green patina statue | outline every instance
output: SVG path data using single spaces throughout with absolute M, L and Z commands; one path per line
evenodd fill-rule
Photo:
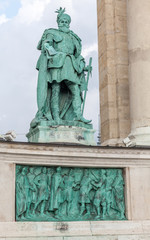
M 84 168 L 72 168 L 29 166 L 16 165 L 16 221 L 74 221 L 97 220 L 125 220 L 124 187 L 123 173 L 121 169 L 98 169 L 92 168 L 88 169 Z
M 66 10 L 61 8 L 55 12 L 57 12 L 57 17 L 58 29 L 49 28 L 45 30 L 40 41 L 39 42 L 37 48 L 42 52 L 37 63 L 37 67 L 36 67 L 39 72 L 38 76 L 37 95 L 37 99 L 38 111 L 35 117 L 31 123 L 31 128 L 33 128 L 39 124 L 42 120 L 48 121 L 48 125 L 68 125 L 69 120 L 69 125 L 84 126 L 85 128 L 89 128 L 88 126 L 91 121 L 84 118 L 83 115 L 83 110 L 85 101 L 85 97 L 82 96 L 84 91 L 84 96 L 86 96 L 87 86 L 89 75 L 92 69 L 91 64 L 91 58 L 89 66 L 85 66 L 85 61 L 81 54 L 81 40 L 74 32 L 69 29 L 70 25 L 71 19 L 69 15 L 64 13 Z M 86 76 L 85 72 L 87 72 L 87 81 Z

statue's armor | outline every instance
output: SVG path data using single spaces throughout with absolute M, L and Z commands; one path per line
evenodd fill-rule
M 68 54 L 73 55 L 73 54 L 75 50 L 75 45 L 73 39 L 74 38 L 70 36 L 70 34 L 62 32 L 59 32 L 60 36 L 62 37 L 62 41 L 58 42 L 55 42 L 54 40 L 54 49 L 59 52 L 62 52 Z

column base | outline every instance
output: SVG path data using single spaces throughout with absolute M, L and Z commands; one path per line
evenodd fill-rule
M 101 143 L 101 146 L 110 146 L 114 147 L 117 146 L 124 146 L 123 139 L 121 138 L 117 138 L 115 139 L 110 139 L 105 141 Z
M 137 128 L 128 135 L 128 137 L 123 140 L 123 141 L 126 146 L 126 147 L 141 146 L 150 146 L 150 127 L 140 127 L 142 128 Z
M 28 139 L 28 142 L 51 143 L 67 143 L 76 144 L 91 145 L 95 146 L 96 144 L 94 137 L 95 130 L 91 129 L 81 128 L 83 127 L 65 126 L 41 126 L 37 126 L 36 128 L 32 129 L 30 129 L 29 133 L 26 135 Z

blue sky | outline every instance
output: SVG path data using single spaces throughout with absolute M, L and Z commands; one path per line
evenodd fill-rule
M 20 0 L 0 0 L 0 15 L 5 14 L 7 18 L 11 18 L 17 15 L 18 11 L 21 6 L 21 4 Z
M 66 13 L 70 14 L 72 20 L 70 28 L 82 39 L 82 54 L 88 64 L 91 55 L 93 59 L 92 64 L 93 66 L 92 79 L 90 79 L 85 107 L 84 117 L 88 119 L 92 119 L 94 129 L 98 130 L 99 98 L 98 62 L 97 31 L 97 11 L 96 0 L 15 0 L 0 0 L 0 67 L 0 134 L 3 134 L 10 130 L 14 130 L 17 135 L 16 141 L 25 141 L 27 140 L 25 136 L 29 129 L 31 120 L 34 118 L 37 110 L 36 95 L 37 79 L 38 73 L 35 68 L 40 52 L 36 49 L 38 41 L 39 41 L 44 30 L 48 28 L 57 28 L 56 17 L 57 16 L 55 12 L 60 6 L 66 9 Z

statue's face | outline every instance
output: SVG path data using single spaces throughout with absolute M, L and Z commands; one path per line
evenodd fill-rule
M 22 174 L 25 175 L 26 175 L 28 171 L 27 168 L 24 167 L 22 170 Z
M 43 173 L 46 174 L 47 172 L 47 168 L 45 167 L 43 167 Z
M 63 31 L 66 32 L 70 31 L 69 30 L 69 26 L 70 27 L 68 19 L 64 18 L 61 18 L 58 23 L 58 28 Z

